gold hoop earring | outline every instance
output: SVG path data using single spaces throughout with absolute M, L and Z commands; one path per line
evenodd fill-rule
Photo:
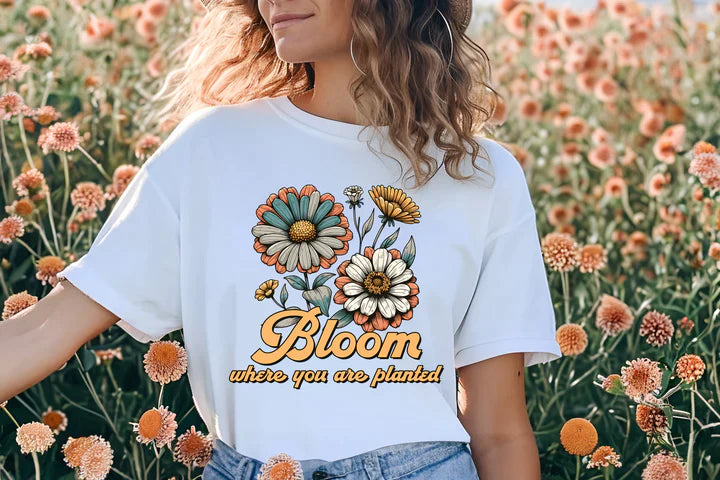
M 362 74 L 362 75 L 366 75 L 360 67 L 358 66 L 354 56 L 353 49 L 354 31 L 351 38 L 350 47 L 350 54 L 353 62 L 356 67 Z
M 451 46 L 450 59 L 447 63 L 448 63 L 448 70 L 451 65 L 454 52 L 454 46 L 452 30 L 448 21 L 444 14 L 440 10 L 439 8 L 436 8 L 436 12 L 440 14 L 448 30 L 449 34 L 450 42 Z M 351 58 L 356 68 L 364 75 L 366 75 L 364 71 L 359 67 L 355 59 L 353 49 L 354 31 L 351 38 L 350 47 L 350 52 Z
M 454 47 L 453 36 L 451 28 L 449 23 L 445 16 L 439 9 L 440 8 L 436 8 L 436 10 L 441 16 L 447 27 L 449 34 L 450 42 L 451 46 L 450 59 L 448 62 L 448 68 L 449 68 L 452 62 L 454 51 Z

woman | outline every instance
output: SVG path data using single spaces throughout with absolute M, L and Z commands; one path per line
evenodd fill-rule
M 215 442 L 203 479 L 473 479 L 540 478 L 537 449 L 525 406 L 524 367 L 561 357 L 555 338 L 555 319 L 536 228 L 535 213 L 521 165 L 504 147 L 475 133 L 484 126 L 497 100 L 485 77 L 489 69 L 482 50 L 463 34 L 470 17 L 470 1 L 287 0 L 215 1 L 190 43 L 192 51 L 185 68 L 168 77 L 170 109 L 184 117 L 178 127 L 136 174 L 86 254 L 57 275 L 62 283 L 25 313 L 24 328 L 12 321 L 0 326 L 0 363 L 9 382 L 0 382 L 0 399 L 18 393 L 51 373 L 83 343 L 115 323 L 145 343 L 182 328 L 194 401 Z M 14 346 L 21 343 L 46 346 L 39 360 Z M 488 168 L 475 164 L 481 148 Z

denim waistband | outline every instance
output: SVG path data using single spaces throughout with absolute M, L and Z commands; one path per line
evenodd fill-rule
M 321 459 L 308 459 L 299 461 L 306 479 L 321 479 L 327 477 L 338 477 L 354 472 L 365 472 L 368 479 L 396 478 L 446 458 L 463 449 L 470 451 L 469 443 L 457 441 L 423 441 L 389 445 L 353 456 L 329 462 Z M 213 442 L 212 462 L 230 475 L 235 480 L 257 480 L 251 476 L 262 464 L 259 460 L 243 455 L 225 442 L 216 438 Z

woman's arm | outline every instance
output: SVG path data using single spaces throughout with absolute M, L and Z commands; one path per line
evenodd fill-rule
M 69 280 L 59 282 L 52 291 L 33 305 L 5 320 L 0 322 L 0 404 L 36 384 L 61 367 L 86 342 L 117 322 L 117 317 L 71 284 Z
M 540 465 L 536 441 L 527 413 L 524 385 L 524 353 L 512 353 L 494 357 L 458 368 L 458 418 L 471 436 L 471 451 L 481 480 L 521 479 L 526 480 L 540 480 Z

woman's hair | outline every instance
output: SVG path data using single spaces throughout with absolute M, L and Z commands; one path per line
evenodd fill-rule
M 484 50 L 461 31 L 449 13 L 447 0 L 412 1 L 354 0 L 352 26 L 354 32 L 353 53 L 358 65 L 367 75 L 360 75 L 349 87 L 364 123 L 371 126 L 387 125 L 389 138 L 398 149 L 408 157 L 417 187 L 425 184 L 439 168 L 438 161 L 423 151 L 431 136 L 438 147 L 445 151 L 443 162 L 448 174 L 459 181 L 472 178 L 461 174 L 459 166 L 467 154 L 465 142 L 472 147 L 472 166 L 489 174 L 475 162 L 482 145 L 474 138 L 475 134 L 492 127 L 489 123 L 500 96 L 489 84 L 491 72 L 490 62 Z M 209 11 L 198 26 L 179 48 L 179 52 L 189 52 L 182 67 L 170 72 L 155 99 L 166 98 L 167 102 L 156 114 L 176 122 L 191 111 L 206 105 L 239 104 L 256 98 L 298 94 L 314 87 L 314 71 L 311 63 L 288 63 L 278 58 L 271 33 L 260 14 L 256 0 L 210 0 Z M 452 65 L 447 69 L 451 48 L 447 25 L 435 8 L 440 8 L 452 27 L 453 54 Z M 363 95 L 363 104 L 356 103 Z

